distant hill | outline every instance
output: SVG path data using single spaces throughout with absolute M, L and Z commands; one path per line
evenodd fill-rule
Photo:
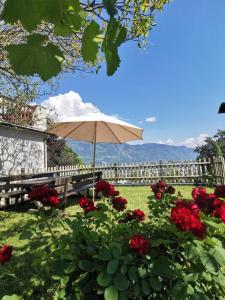
M 163 144 L 151 143 L 148 143 L 139 145 L 121 144 L 97 144 L 96 163 L 122 163 L 134 162 L 155 161 L 164 160 L 162 161 L 181 160 L 192 160 L 196 159 L 196 154 L 192 149 L 185 146 L 172 146 Z M 86 164 L 92 161 L 93 153 L 93 145 L 88 143 L 69 140 L 68 139 L 67 143 L 79 156 Z

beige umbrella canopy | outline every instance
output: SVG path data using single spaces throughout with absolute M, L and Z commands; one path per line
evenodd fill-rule
M 48 129 L 49 133 L 55 134 L 61 137 L 93 143 L 93 181 L 94 179 L 95 166 L 96 150 L 96 143 L 114 143 L 119 144 L 127 142 L 127 141 L 142 140 L 143 129 L 137 127 L 113 117 L 102 114 L 97 113 L 94 113 L 68 119 L 65 121 L 56 123 Z M 94 192 L 93 194 L 93 200 L 94 198 Z

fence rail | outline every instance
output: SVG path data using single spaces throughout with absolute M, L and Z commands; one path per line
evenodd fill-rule
M 210 160 L 187 161 L 162 162 L 164 161 L 154 162 L 132 163 L 128 164 L 124 163 L 120 164 L 96 164 L 96 171 L 102 171 L 104 179 L 116 184 L 127 185 L 148 185 L 160 178 L 164 178 L 168 183 L 175 184 L 192 184 L 197 180 L 203 184 L 207 184 L 215 171 L 217 175 L 217 181 L 222 181 L 225 175 L 225 169 L 222 165 L 222 161 L 218 159 L 214 165 Z M 93 169 L 91 164 L 87 164 L 84 165 L 52 167 L 45 169 L 38 169 L 28 170 L 22 169 L 22 174 L 40 176 L 40 175 L 53 177 L 57 176 L 76 175 L 91 172 Z M 13 174 L 16 175 L 20 175 L 21 171 Z
M 213 159 L 213 161 L 208 160 L 188 161 L 175 161 L 171 162 L 167 161 L 135 163 L 125 164 L 127 163 L 117 164 L 96 164 L 96 171 L 102 171 L 102 178 L 112 183 L 119 185 L 148 185 L 154 182 L 160 178 L 163 178 L 168 183 L 174 185 L 192 185 L 196 183 L 203 185 L 214 184 L 214 185 L 225 184 L 225 163 L 223 157 L 218 157 Z M 53 177 L 60 176 L 67 176 L 83 174 L 91 172 L 93 169 L 92 165 L 86 164 L 87 165 L 82 165 L 50 167 L 46 169 L 37 169 L 27 170 L 23 169 L 6 176 L 0 175 L 0 191 L 1 189 L 1 185 L 6 181 L 10 182 L 11 181 L 23 178 Z M 11 198 L 8 205 L 15 203 L 15 199 Z M 0 201 L 0 207 L 6 206 L 4 201 Z

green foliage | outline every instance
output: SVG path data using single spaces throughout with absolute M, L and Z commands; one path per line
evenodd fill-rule
M 154 13 L 158 10 L 162 10 L 163 6 L 171 1 L 169 0 L 151 0 L 148 2 L 141 0 L 136 1 L 132 0 L 117 1 L 111 0 L 103 0 L 99 2 L 81 2 L 77 0 L 5 0 L 1 14 L 1 18 L 6 24 L 11 26 L 16 25 L 21 27 L 27 39 L 15 43 L 15 45 L 9 45 L 5 48 L 9 54 L 9 60 L 16 74 L 23 75 L 33 75 L 37 74 L 45 81 L 57 75 L 62 69 L 63 60 L 68 52 L 65 47 L 61 47 L 60 38 L 65 37 L 71 38 L 75 35 L 77 44 L 69 47 L 78 47 L 78 54 L 77 61 L 82 56 L 84 62 L 89 64 L 98 65 L 99 61 L 97 58 L 104 54 L 107 65 L 107 75 L 113 75 L 119 66 L 120 60 L 118 53 L 119 46 L 127 40 L 136 40 L 139 46 L 145 43 L 149 31 L 155 25 L 154 18 Z M 42 41 L 37 33 L 41 33 L 44 36 Z M 20 66 L 21 58 L 23 63 Z
M 206 138 L 205 140 L 205 144 L 201 146 L 197 146 L 195 149 L 195 153 L 196 151 L 199 155 L 198 158 L 200 159 L 207 158 L 212 160 L 214 156 L 215 157 L 216 157 L 220 156 L 225 157 L 225 131 L 223 130 L 218 130 L 216 134 L 211 138 L 211 137 Z
M 75 211 L 68 208 L 69 216 L 62 218 L 56 209 L 51 212 L 46 211 L 37 217 L 37 215 L 28 213 L 22 215 L 19 222 L 21 230 L 20 239 L 20 246 L 12 238 L 11 243 L 15 243 L 14 256 L 11 262 L 3 266 L 2 273 L 5 277 L 7 273 L 19 272 L 29 283 L 25 288 L 23 280 L 18 280 L 18 286 L 12 285 L 15 279 L 11 278 L 9 286 L 21 291 L 25 299 L 64 299 L 129 299 L 133 300 L 156 299 L 162 300 L 171 298 L 175 300 L 208 299 L 222 299 L 225 295 L 225 272 L 224 268 L 225 246 L 225 225 L 212 217 L 204 216 L 204 221 L 207 226 L 207 237 L 203 240 L 199 240 L 184 232 L 179 232 L 168 219 L 174 197 L 163 199 L 154 203 L 156 215 L 152 213 L 151 196 L 149 201 L 149 218 L 143 223 L 130 222 L 126 223 L 118 223 L 126 212 L 117 212 L 112 208 L 111 200 L 101 199 L 95 203 L 103 208 L 95 213 L 84 214 L 80 209 Z M 130 237 L 135 234 L 143 235 L 150 240 L 151 247 L 147 255 L 139 255 L 134 253 L 129 246 Z M 16 214 L 12 213 L 11 222 L 8 227 L 12 231 L 6 230 L 4 217 L 8 214 L 1 212 L 2 220 L 1 237 L 12 236 L 18 226 L 15 220 Z M 149 188 L 119 188 L 124 194 L 136 197 L 135 190 L 148 193 Z M 148 200 L 139 198 L 141 204 Z M 133 208 L 139 208 L 137 200 Z M 23 268 L 27 263 L 27 271 Z
M 63 55 L 61 51 L 57 47 L 51 43 L 44 45 L 44 42 L 46 42 L 46 37 L 42 35 L 38 34 L 32 34 L 27 39 L 27 44 L 11 45 L 5 47 L 8 52 L 10 61 L 15 72 L 19 75 L 32 75 L 39 74 L 43 81 L 47 80 L 53 76 L 61 71 L 61 63 L 63 59 Z
M 109 21 L 107 28 L 106 34 L 102 45 L 102 49 L 105 54 L 106 61 L 107 65 L 107 74 L 109 75 L 113 75 L 120 63 L 120 59 L 118 53 L 118 48 L 125 40 L 127 35 L 127 31 L 126 28 L 121 25 L 120 22 L 113 18 Z
M 74 151 L 66 144 L 64 139 L 58 138 L 53 136 L 49 136 L 48 141 L 47 139 L 48 166 L 56 166 L 75 165 L 82 164 L 82 161 Z
M 95 61 L 97 57 L 98 49 L 98 41 L 96 41 L 96 38 L 100 33 L 99 25 L 94 21 L 92 21 L 85 29 L 82 39 L 82 46 L 81 51 L 83 58 L 85 62 L 91 62 L 94 64 Z

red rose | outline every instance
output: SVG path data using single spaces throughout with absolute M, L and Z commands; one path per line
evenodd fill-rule
M 93 203 L 90 203 L 90 205 L 84 208 L 84 213 L 86 214 L 92 211 L 95 211 L 99 209 L 93 205 L 95 204 L 91 201 Z
M 166 182 L 162 181 L 164 180 L 158 180 L 160 181 L 156 184 L 160 187 L 158 188 L 165 188 L 167 186 Z
M 169 185 L 166 187 L 166 191 L 165 192 L 170 194 L 174 194 L 176 190 L 175 189 L 173 186 Z
M 145 213 L 142 211 L 138 209 L 137 209 L 133 211 L 128 213 L 126 218 L 125 221 L 134 221 L 132 220 L 140 222 L 145 220 Z
M 192 214 L 198 218 L 200 217 L 200 210 L 197 204 L 191 201 L 179 200 L 174 203 L 176 206 L 176 208 L 186 208 L 191 211 Z
M 163 194 L 160 192 L 156 192 L 158 193 L 155 193 L 155 197 L 158 201 L 159 200 L 163 197 Z
M 192 196 L 195 201 L 195 202 L 204 213 L 208 214 L 212 214 L 214 209 L 217 208 L 213 205 L 218 205 L 219 199 L 216 199 L 215 194 L 208 194 L 204 188 L 194 188 L 192 192 Z
M 112 200 L 113 208 L 117 210 L 117 211 L 121 211 L 125 209 L 127 204 L 127 200 L 125 198 L 119 197 L 114 197 Z
M 152 190 L 153 193 L 157 193 L 158 191 L 158 186 L 155 184 L 154 184 L 150 186 Z
M 133 236 L 132 236 L 129 242 L 130 248 L 135 252 L 138 254 L 144 255 L 145 254 L 149 251 L 150 246 L 150 242 L 143 236 L 139 235 L 135 235 Z
M 48 186 L 38 186 L 40 187 L 36 187 L 29 193 L 28 194 L 28 198 L 29 196 L 30 200 L 35 200 L 40 201 L 44 204 L 48 204 L 52 206 L 56 206 L 59 204 L 60 200 L 59 200 L 57 191 L 55 189 L 47 187 Z
M 216 186 L 214 193 L 216 197 L 220 197 L 225 198 L 225 185 L 221 185 L 217 187 Z
M 28 196 L 31 200 L 35 200 L 42 201 L 48 197 L 49 195 L 49 187 L 45 186 L 41 186 L 33 188 L 31 192 L 29 194 L 28 192 Z
M 119 191 L 115 191 L 111 193 L 113 194 L 110 196 L 115 197 L 119 196 Z
M 175 188 L 170 185 L 168 185 L 162 180 L 158 181 L 157 183 L 150 186 L 152 190 L 152 192 L 153 192 L 156 199 L 159 200 L 163 198 L 165 193 L 172 194 L 176 193 L 175 192 Z
M 47 202 L 51 205 L 55 207 L 60 203 L 60 201 L 58 197 L 59 196 L 50 196 L 47 198 Z
M 93 201 L 88 199 L 87 197 L 82 197 L 84 198 L 80 198 L 79 203 L 81 208 L 83 208 L 85 214 L 87 214 L 89 212 L 97 210 L 99 208 L 95 207 L 95 206 Z
M 109 197 L 113 197 L 113 195 L 114 195 L 116 191 L 115 192 L 115 187 L 107 182 L 103 180 L 101 180 L 97 182 L 95 186 L 95 190 L 97 194 L 101 192 L 104 195 L 102 196 Z
M 82 197 L 84 198 L 80 198 L 79 203 L 80 207 L 83 208 L 87 207 L 89 204 L 89 199 L 86 197 Z
M 224 203 L 213 211 L 213 216 L 217 218 L 221 218 L 222 222 L 225 223 L 225 202 L 222 202 Z
M 185 201 L 178 201 L 174 204 L 177 205 L 171 210 L 171 214 L 170 219 L 176 226 L 176 227 L 182 231 L 189 232 L 201 239 L 203 239 L 206 231 L 206 228 L 204 224 L 200 221 L 199 216 L 199 209 L 194 203 Z
M 11 259 L 13 248 L 12 246 L 5 245 L 4 244 L 0 250 L 0 262 L 2 265 Z
M 225 223 L 225 204 L 223 204 L 220 209 L 220 217 L 223 223 Z

